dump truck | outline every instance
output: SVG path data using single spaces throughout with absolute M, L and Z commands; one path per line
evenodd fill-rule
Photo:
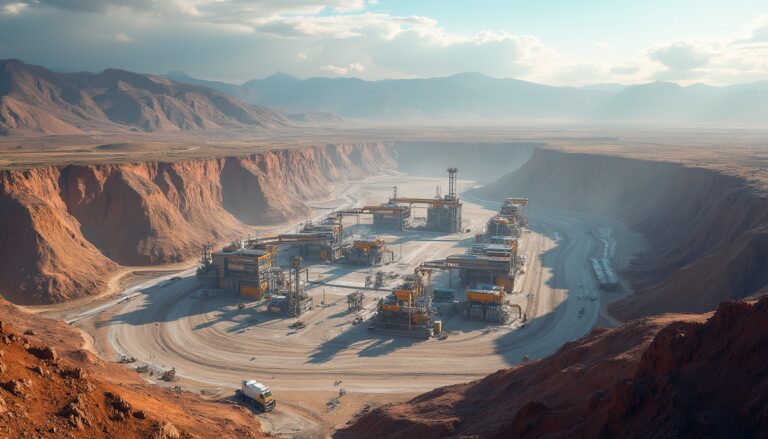
M 242 388 L 236 391 L 237 400 L 251 405 L 263 412 L 271 411 L 276 405 L 276 401 L 272 395 L 271 390 L 265 385 L 255 380 L 242 380 Z

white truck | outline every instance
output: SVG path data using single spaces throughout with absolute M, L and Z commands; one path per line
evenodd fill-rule
M 263 412 L 271 411 L 276 405 L 276 401 L 272 395 L 271 390 L 265 385 L 255 380 L 243 380 L 241 389 L 236 390 L 236 396 L 240 401 L 251 405 Z

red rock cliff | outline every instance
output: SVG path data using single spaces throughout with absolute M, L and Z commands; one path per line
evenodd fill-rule
M 181 261 L 195 256 L 204 244 L 228 239 L 244 233 L 249 226 L 275 224 L 308 213 L 303 201 L 328 195 L 329 184 L 343 180 L 358 178 L 395 166 L 389 146 L 381 144 L 339 144 L 305 148 L 265 150 L 248 156 L 201 160 L 91 165 L 73 165 L 24 170 L 0 171 L 0 278 L 0 294 L 18 303 L 37 303 L 58 302 L 95 293 L 103 289 L 107 276 L 120 265 L 144 265 Z
M 337 437 L 441 438 L 446 437 L 509 438 L 541 437 L 554 438 L 631 438 L 636 437 L 673 438 L 696 437 L 749 438 L 768 437 L 768 376 L 765 365 L 768 360 L 768 295 L 756 301 L 724 302 L 713 315 L 666 315 L 627 322 L 614 329 L 597 329 L 584 338 L 567 344 L 546 359 L 498 372 L 475 382 L 436 389 L 405 403 L 386 406 L 373 411 L 338 433 Z

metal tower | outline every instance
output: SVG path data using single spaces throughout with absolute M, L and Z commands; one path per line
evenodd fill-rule
M 447 170 L 449 177 L 449 191 L 447 199 L 457 199 L 457 178 L 458 168 L 452 167 Z

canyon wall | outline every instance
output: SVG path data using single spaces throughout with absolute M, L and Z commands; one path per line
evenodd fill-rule
M 473 382 L 439 388 L 406 402 L 380 407 L 362 416 L 349 426 L 337 432 L 335 438 L 379 437 L 428 439 L 448 437 L 509 438 L 570 438 L 703 437 L 736 438 L 764 437 L 768 423 L 768 375 L 764 374 L 768 351 L 765 335 L 768 330 L 768 296 L 762 296 L 758 301 L 724 302 L 714 314 L 664 315 L 630 321 L 612 329 L 599 328 L 580 340 L 567 343 L 554 354 L 542 360 L 500 371 Z
M 0 170 L 0 293 L 9 300 L 25 304 L 58 302 L 103 291 L 107 277 L 121 265 L 146 265 L 181 261 L 196 256 L 205 244 L 226 240 L 245 234 L 250 226 L 277 224 L 309 213 L 302 201 L 328 196 L 330 183 L 359 178 L 396 166 L 391 147 L 380 143 L 360 143 L 259 151 L 247 156 L 210 159 L 92 165 L 67 165 L 24 170 Z
M 668 312 L 702 312 L 712 310 L 722 301 L 751 295 L 768 285 L 768 270 L 764 264 L 768 259 L 768 199 L 743 179 L 713 170 L 688 167 L 678 164 L 545 149 L 537 149 L 522 168 L 479 190 L 478 195 L 488 199 L 500 199 L 507 196 L 528 196 L 533 206 L 545 206 L 589 212 L 614 217 L 643 234 L 650 244 L 648 250 L 638 256 L 625 274 L 631 280 L 635 293 L 610 305 L 608 311 L 622 319 Z

